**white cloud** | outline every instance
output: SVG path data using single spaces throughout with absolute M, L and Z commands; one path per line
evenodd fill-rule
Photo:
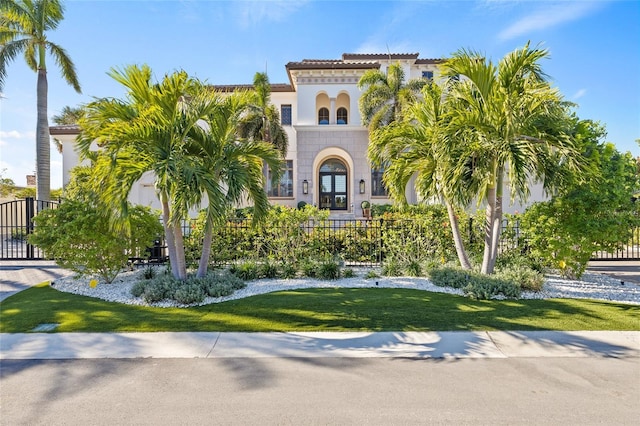
M 587 91 L 587 90 L 583 88 L 583 89 L 578 90 L 572 97 L 572 99 L 576 100 L 581 98 L 586 95 Z
M 529 15 L 515 22 L 498 34 L 498 40 L 505 41 L 534 32 L 547 29 L 580 19 L 594 12 L 603 6 L 606 2 L 588 1 L 577 2 L 543 3 L 543 7 Z
M 267 21 L 280 22 L 307 4 L 308 0 L 275 0 L 273 1 L 246 1 L 234 2 L 233 5 L 238 16 L 240 26 L 244 28 Z
M 0 146 L 4 147 L 12 144 L 12 143 L 18 143 L 17 140 L 24 139 L 31 139 L 35 141 L 35 132 L 31 131 L 25 132 L 21 132 L 14 130 L 8 131 L 4 131 L 0 130 Z
M 23 138 L 25 135 L 15 130 L 11 130 L 13 131 L 0 131 L 0 139 L 9 139 L 7 138 L 18 139 Z

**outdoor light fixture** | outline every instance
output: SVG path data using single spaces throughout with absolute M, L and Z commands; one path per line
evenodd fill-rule
M 359 183 L 359 192 L 360 194 L 364 194 L 365 192 L 365 180 L 363 179 L 361 179 Z
M 308 181 L 305 179 L 302 184 L 302 190 L 303 194 L 308 194 Z

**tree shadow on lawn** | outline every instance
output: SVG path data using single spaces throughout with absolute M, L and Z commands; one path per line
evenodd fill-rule
M 56 332 L 71 332 L 228 331 L 249 332 L 300 331 L 451 331 L 515 330 L 640 330 L 640 306 L 627 304 L 588 300 L 564 299 L 534 300 L 473 300 L 466 297 L 408 289 L 331 288 L 291 290 L 191 308 L 162 308 L 111 303 L 89 297 L 65 293 L 44 286 L 30 289 L 15 295 L 0 304 L 0 314 L 3 320 L 0 332 L 31 332 L 38 324 L 55 323 L 60 324 Z

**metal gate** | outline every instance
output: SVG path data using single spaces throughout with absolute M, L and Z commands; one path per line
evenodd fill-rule
M 33 219 L 37 212 L 50 208 L 56 208 L 59 202 L 36 200 L 33 197 L 24 199 L 11 201 L 0 204 L 0 260 L 37 260 L 44 259 L 44 255 L 42 251 L 36 247 L 28 243 L 28 235 L 33 232 Z

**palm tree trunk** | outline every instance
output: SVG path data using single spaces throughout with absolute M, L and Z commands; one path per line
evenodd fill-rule
M 445 204 L 446 206 L 453 235 L 454 243 L 456 251 L 460 264 L 463 269 L 467 270 L 471 269 L 471 265 L 462 240 L 460 232 L 458 220 L 455 214 L 453 207 L 445 200 Z
M 173 233 L 175 241 L 176 257 L 176 266 L 178 274 L 178 278 L 181 280 L 186 280 L 187 276 L 186 269 L 186 265 L 184 243 L 183 234 L 180 222 L 177 222 L 172 225 L 173 229 Z
M 494 222 L 492 232 L 491 249 L 491 253 L 489 267 L 488 269 L 489 273 L 493 273 L 498 254 L 499 245 L 502 228 L 502 219 L 503 197 L 503 174 L 504 170 L 501 166 L 498 171 L 497 187 L 496 192 L 496 199 L 494 215 Z
M 487 195 L 487 203 L 485 219 L 484 249 L 482 266 L 481 267 L 481 273 L 488 274 L 492 272 L 490 269 L 490 262 L 492 250 L 492 246 L 491 246 L 495 216 L 496 200 L 496 190 L 495 185 L 489 188 Z
M 48 86 L 46 69 L 42 67 L 38 69 L 37 86 L 37 116 L 36 139 L 36 199 L 50 201 L 50 161 L 49 130 L 47 114 L 48 94 Z
M 211 247 L 213 234 L 213 227 L 211 223 L 207 223 L 205 230 L 202 252 L 197 273 L 197 277 L 203 277 L 206 275 L 211 251 Z
M 162 207 L 163 222 L 163 226 L 165 234 L 165 239 L 167 244 L 170 264 L 172 272 L 172 274 L 175 278 L 179 278 L 177 266 L 178 265 L 176 253 L 176 247 L 173 229 L 170 224 L 170 213 L 169 206 L 166 194 L 163 193 L 160 195 Z

